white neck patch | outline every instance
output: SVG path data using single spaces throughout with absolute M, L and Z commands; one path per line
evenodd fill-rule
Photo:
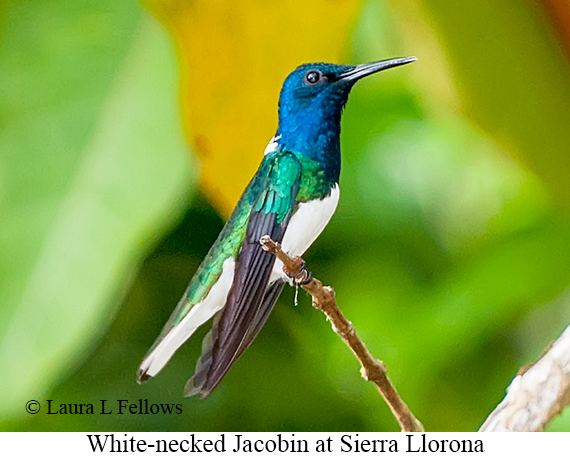
M 264 152 L 264 155 L 266 155 L 276 151 L 279 147 L 279 143 L 278 141 L 281 137 L 281 135 L 277 136 L 275 136 L 271 139 Z

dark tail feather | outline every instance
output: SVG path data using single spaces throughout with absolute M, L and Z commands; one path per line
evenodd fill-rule
M 185 387 L 184 395 L 188 397 L 199 394 L 204 398 L 211 394 L 237 359 L 254 340 L 257 336 L 264 325 L 274 306 L 277 299 L 282 291 L 284 284 L 282 281 L 278 280 L 267 288 L 260 306 L 257 310 L 251 325 L 246 334 L 242 344 L 238 349 L 235 356 L 231 362 L 225 367 L 221 373 L 217 373 L 215 378 L 211 377 L 210 369 L 213 361 L 214 346 L 219 337 L 219 324 L 223 310 L 216 314 L 211 331 L 205 337 L 202 344 L 202 352 L 197 362 L 194 375 L 189 379 Z
M 207 333 L 202 342 L 201 354 L 197 361 L 194 374 L 186 383 L 184 391 L 184 396 L 189 397 L 202 393 L 202 388 L 206 382 L 209 369 L 212 363 L 212 359 L 214 343 L 218 337 L 219 322 L 221 317 L 222 311 L 220 311 L 214 316 L 212 329 Z

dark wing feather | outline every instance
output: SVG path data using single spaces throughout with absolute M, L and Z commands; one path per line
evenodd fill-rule
M 284 286 L 284 282 L 278 280 L 270 285 L 267 289 L 262 303 L 255 316 L 253 324 L 246 335 L 244 343 L 238 356 L 254 341 L 270 314 Z
M 204 397 L 210 394 L 217 385 L 207 389 L 205 385 L 208 378 L 208 373 L 212 363 L 213 350 L 214 346 L 213 343 L 217 340 L 219 332 L 219 323 L 222 312 L 219 312 L 214 319 L 213 327 L 203 340 L 201 355 L 197 362 L 194 375 L 190 378 L 185 387 L 185 396 L 191 396 L 200 394 Z M 284 284 L 280 279 L 268 287 L 262 303 L 255 316 L 253 325 L 251 326 L 239 351 L 236 355 L 236 360 L 243 352 L 254 340 L 262 328 L 270 314 L 283 288 Z
M 262 236 L 269 235 L 276 241 L 282 241 L 289 220 L 296 204 L 295 199 L 297 194 L 301 169 L 298 160 L 289 152 L 273 158 L 265 158 L 274 161 L 267 166 L 265 177 L 254 190 L 257 194 L 252 204 L 252 208 L 243 245 L 236 263 L 234 279 L 224 309 L 216 316 L 212 330 L 207 336 L 203 344 L 201 357 L 198 361 L 195 374 L 188 382 L 186 388 L 186 396 L 201 394 L 202 398 L 210 394 L 221 381 L 235 361 L 254 340 L 268 317 L 283 287 L 280 281 L 268 284 L 275 260 L 274 255 L 263 250 L 259 242 Z

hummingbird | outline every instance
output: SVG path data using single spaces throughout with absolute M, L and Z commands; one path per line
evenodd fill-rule
M 284 252 L 292 256 L 302 256 L 330 221 L 339 201 L 339 179 L 341 166 L 340 135 L 341 114 L 354 84 L 366 76 L 415 61 L 415 57 L 390 59 L 358 65 L 341 65 L 326 63 L 302 64 L 287 76 L 281 90 L 278 107 L 278 129 L 267 146 L 259 168 L 249 183 L 224 227 L 192 279 L 186 291 L 157 339 L 144 358 L 138 370 L 138 383 L 157 375 L 183 343 L 187 341 L 197 328 L 212 319 L 212 328 L 204 338 L 194 373 L 185 386 L 184 396 L 200 395 L 204 399 L 217 387 L 234 363 L 254 340 L 267 320 L 285 284 L 292 284 L 292 280 L 284 273 L 281 261 L 261 247 L 260 238 L 265 235 L 280 243 Z

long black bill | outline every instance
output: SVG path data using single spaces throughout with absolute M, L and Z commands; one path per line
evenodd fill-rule
M 358 65 L 339 75 L 339 79 L 346 81 L 355 81 L 371 74 L 391 68 L 407 64 L 417 60 L 416 56 L 390 59 Z

